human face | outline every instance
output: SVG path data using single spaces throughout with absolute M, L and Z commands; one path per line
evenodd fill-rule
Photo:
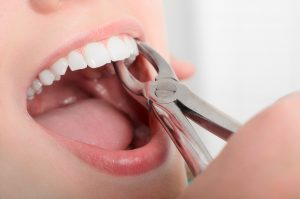
M 11 0 L 0 2 L 0 85 L 1 89 L 0 106 L 1 113 L 0 128 L 0 198 L 7 198 L 170 198 L 174 198 L 184 189 L 186 180 L 183 163 L 178 153 L 155 120 L 150 116 L 151 135 L 147 135 L 148 142 L 129 150 L 129 146 L 135 136 L 132 132 L 142 123 L 136 115 L 146 118 L 146 111 L 136 114 L 130 106 L 133 102 L 127 97 L 114 76 L 110 74 L 103 78 L 104 68 L 79 70 L 75 72 L 68 71 L 61 79 L 50 86 L 44 86 L 41 94 L 35 96 L 34 100 L 29 101 L 26 96 L 28 90 L 40 72 L 49 67 L 60 58 L 65 57 L 73 50 L 81 51 L 90 42 L 102 42 L 107 46 L 106 40 L 112 36 L 125 35 L 146 41 L 168 60 L 169 58 L 165 43 L 161 0 L 158 0 L 54 0 L 39 0 L 25 1 Z M 94 82 L 88 87 L 95 91 L 101 85 L 107 95 L 91 95 L 86 89 L 84 81 Z M 146 64 L 136 63 L 134 67 L 145 67 Z M 143 127 L 142 135 L 146 135 L 147 128 Z M 60 104 L 67 101 L 72 103 L 65 106 Z M 78 134 L 74 136 L 76 129 Z

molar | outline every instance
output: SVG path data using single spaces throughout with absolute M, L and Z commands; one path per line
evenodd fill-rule
M 42 88 L 42 83 L 37 79 L 35 79 L 32 84 L 32 87 L 36 93 L 38 91 Z
M 34 98 L 35 93 L 34 89 L 30 87 L 27 91 L 27 100 L 33 100 Z
M 32 84 L 31 88 L 34 90 L 35 94 L 40 94 L 42 91 L 42 83 L 37 79 L 35 79 Z
M 39 79 L 42 84 L 43 85 L 47 86 L 52 85 L 54 80 L 55 80 L 55 76 L 50 70 L 47 69 L 43 70 L 43 71 L 39 73 Z

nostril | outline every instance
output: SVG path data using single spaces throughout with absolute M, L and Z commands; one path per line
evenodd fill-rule
M 45 13 L 51 12 L 56 10 L 61 6 L 62 2 L 62 0 L 30 0 L 30 3 L 34 10 L 38 12 Z

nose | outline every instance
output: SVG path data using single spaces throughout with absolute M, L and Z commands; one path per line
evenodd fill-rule
M 33 8 L 38 12 L 45 13 L 51 12 L 57 10 L 61 5 L 63 1 L 64 0 L 30 0 L 30 3 Z

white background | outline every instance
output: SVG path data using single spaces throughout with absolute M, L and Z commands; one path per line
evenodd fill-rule
M 165 6 L 169 46 L 172 53 L 179 57 L 190 61 L 197 66 L 197 74 L 188 83 L 195 92 L 215 106 L 224 111 L 243 123 L 253 116 L 253 115 L 279 98 L 293 91 L 300 89 L 300 15 L 300 0 L 175 0 L 164 0 Z M 202 133 L 203 138 L 212 154 L 216 155 L 224 143 L 206 133 Z

